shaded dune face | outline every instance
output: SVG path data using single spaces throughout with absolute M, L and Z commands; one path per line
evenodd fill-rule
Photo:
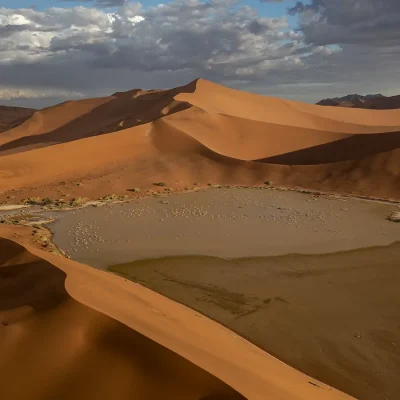
M 347 161 L 357 160 L 383 153 L 394 151 L 400 148 L 400 132 L 390 132 L 388 133 L 358 135 L 305 149 L 295 151 L 288 153 L 267 158 L 259 161 L 267 163 L 293 165 L 312 165 L 328 163 L 335 163 Z
M 36 110 L 27 108 L 20 107 L 6 106 L 0 106 L 0 133 L 4 132 L 13 128 L 23 123 L 27 119 L 33 115 Z
M 150 399 L 237 400 L 245 398 L 216 378 L 173 352 L 115 320 L 74 300 L 65 289 L 66 274 L 49 263 L 31 254 L 21 246 L 7 239 L 0 239 L 0 373 L 2 384 L 0 390 L 1 397 L 8 400 L 87 399 Z

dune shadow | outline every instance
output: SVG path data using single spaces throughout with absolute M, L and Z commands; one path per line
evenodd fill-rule
M 400 148 L 400 132 L 387 132 L 389 133 L 365 134 L 359 134 L 343 139 L 332 142 L 311 147 L 263 159 L 255 160 L 257 162 L 285 165 L 313 165 L 351 161 L 360 159 L 377 154 L 391 151 Z
M 0 106 L 0 133 L 7 131 L 14 128 L 19 125 L 20 125 L 33 115 L 36 110 L 22 107 L 6 106 Z
M 49 263 L 39 258 L 32 255 L 19 245 L 11 240 L 0 238 L 0 311 L 26 306 L 30 306 L 37 311 L 49 309 L 59 304 L 69 297 L 65 289 L 65 284 L 66 274 L 62 271 L 54 267 Z

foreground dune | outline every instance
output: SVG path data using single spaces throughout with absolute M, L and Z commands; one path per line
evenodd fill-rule
M 155 181 L 166 181 L 170 187 L 184 187 L 194 183 L 259 184 L 271 179 L 276 185 L 295 186 L 326 191 L 336 191 L 360 195 L 400 199 L 400 110 L 384 110 L 380 111 L 317 106 L 241 92 L 200 79 L 178 88 L 161 91 L 142 91 L 138 89 L 102 98 L 68 102 L 39 111 L 21 125 L 3 132 L 0 137 L 0 200 L 4 200 L 12 189 L 14 198 L 45 194 L 59 197 L 66 189 L 59 187 L 61 181 L 69 182 L 84 181 L 85 185 L 77 193 L 73 187 L 66 190 L 73 195 L 95 197 L 113 193 L 123 193 L 131 187 L 149 188 Z
M 221 326 L 187 308 L 133 283 L 60 257 L 2 238 L 0 242 L 0 351 L 1 395 L 9 400 L 24 399 L 85 399 L 89 398 L 104 399 L 112 398 L 125 399 L 214 399 L 329 400 L 350 399 L 350 397 L 306 376 L 282 363 Z M 14 229 L 1 228 L 1 236 L 13 236 Z M 18 232 L 26 235 L 24 228 Z

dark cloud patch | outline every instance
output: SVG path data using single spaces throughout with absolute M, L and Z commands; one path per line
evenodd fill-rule
M 107 8 L 118 7 L 122 6 L 128 2 L 128 0 L 58 0 L 61 1 L 74 3 L 72 2 L 80 2 L 78 3 L 84 2 L 89 3 L 101 8 Z
M 304 34 L 305 40 L 309 43 L 313 43 L 317 45 L 340 44 L 363 44 L 379 46 L 392 45 L 396 40 L 400 41 L 400 0 L 312 0 L 310 4 L 299 2 L 287 11 L 291 14 L 300 16 L 300 29 Z
M 13 25 L 7 24 L 9 25 L 0 26 L 0 38 L 4 38 L 3 39 L 11 36 L 12 35 L 17 32 L 22 32 L 30 29 L 29 25 L 24 24 L 20 25 Z

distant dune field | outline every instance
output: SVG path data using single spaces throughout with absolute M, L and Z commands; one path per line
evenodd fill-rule
M 237 91 L 199 79 L 184 86 L 169 90 L 133 90 L 102 98 L 71 101 L 37 111 L 23 123 L 2 133 L 0 137 L 0 192 L 15 191 L 14 196 L 18 197 L 38 194 L 41 190 L 57 196 L 60 191 L 60 182 L 85 181 L 84 188 L 79 189 L 79 195 L 94 197 L 111 193 L 124 193 L 131 186 L 149 188 L 155 181 L 166 181 L 171 188 L 194 183 L 259 184 L 268 179 L 279 185 L 386 198 L 400 198 L 400 110 L 368 110 L 318 106 Z

